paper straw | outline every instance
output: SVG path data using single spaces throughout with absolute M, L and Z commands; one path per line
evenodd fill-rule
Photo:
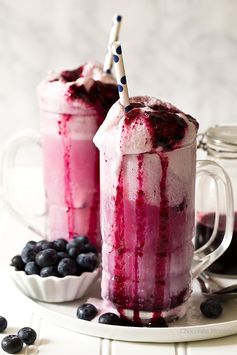
M 122 17 L 121 15 L 116 15 L 118 14 L 114 15 L 113 20 L 112 26 L 110 32 L 108 44 L 107 51 L 104 62 L 103 71 L 107 73 L 111 73 L 112 66 L 113 64 L 111 47 L 113 42 L 118 40 L 118 39 L 120 28 Z
M 120 42 L 117 41 L 112 44 L 112 46 L 113 60 L 115 64 L 115 70 L 116 78 L 118 86 L 118 90 L 121 104 L 125 107 L 124 108 L 125 112 L 126 112 L 130 111 L 131 107 L 129 99 L 128 89 L 127 84 L 125 72 L 121 46 Z

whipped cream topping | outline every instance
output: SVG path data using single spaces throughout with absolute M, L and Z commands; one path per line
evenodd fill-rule
M 88 109 L 91 103 L 90 100 L 90 91 L 95 83 L 99 82 L 107 86 L 116 86 L 116 79 L 110 74 L 104 73 L 102 65 L 96 62 L 89 62 L 74 70 L 67 70 L 57 74 L 53 72 L 48 73 L 48 76 L 40 84 L 38 88 L 38 96 L 41 109 L 52 112 L 56 112 L 77 114 L 79 110 Z M 75 89 L 79 92 L 81 87 L 82 95 L 74 95 Z M 90 108 L 94 111 L 93 107 Z
M 111 108 L 105 120 L 97 132 L 94 138 L 94 142 L 99 149 L 105 151 L 112 145 L 120 155 L 145 153 L 159 151 L 167 151 L 174 150 L 180 147 L 190 144 L 195 140 L 198 127 L 198 123 L 190 116 L 185 114 L 169 103 L 163 102 L 155 98 L 146 96 L 132 97 L 130 100 L 133 109 L 126 114 L 122 105 L 117 101 Z

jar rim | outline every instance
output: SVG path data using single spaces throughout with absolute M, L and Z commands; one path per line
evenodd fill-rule
M 208 129 L 205 134 L 206 140 L 206 148 L 209 154 L 216 157 L 221 158 L 237 158 L 237 124 L 229 123 L 222 125 L 216 125 L 209 128 Z

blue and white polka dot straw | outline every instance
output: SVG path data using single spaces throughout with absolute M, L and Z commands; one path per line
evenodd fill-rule
M 112 67 L 113 63 L 111 47 L 113 42 L 118 40 L 118 39 L 120 28 L 122 17 L 121 15 L 116 15 L 118 14 L 114 15 L 113 20 L 112 26 L 110 32 L 108 44 L 107 51 L 104 62 L 103 71 L 110 74 L 111 72 Z
M 125 72 L 121 46 L 120 42 L 116 41 L 117 42 L 114 42 L 112 46 L 113 60 L 115 64 L 115 70 L 118 87 L 118 90 L 121 104 L 124 106 L 125 113 L 126 112 L 130 111 L 131 107 L 130 103 L 129 98 L 127 83 Z

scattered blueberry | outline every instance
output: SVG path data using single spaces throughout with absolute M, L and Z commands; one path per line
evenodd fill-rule
M 58 252 L 62 252 L 66 250 L 67 240 L 63 239 L 64 238 L 60 238 L 58 239 L 54 241 L 53 240 L 54 248 L 54 249 L 58 251 Z
M 168 327 L 168 325 L 166 321 L 163 317 L 158 317 L 157 319 L 153 319 L 149 322 L 147 326 L 150 327 Z
M 119 317 L 119 316 L 116 315 L 116 314 L 108 312 L 109 313 L 105 313 L 100 316 L 98 320 L 99 323 L 113 325 L 121 325 L 121 321 Z
M 24 327 L 19 330 L 17 334 L 18 336 L 22 341 L 24 343 L 27 345 L 30 345 L 34 343 L 36 339 L 37 335 L 34 329 L 33 329 L 29 327 Z
M 59 263 L 57 269 L 60 275 L 64 276 L 71 275 L 75 275 L 77 272 L 77 266 L 75 261 L 69 258 L 63 258 Z
M 201 311 L 205 317 L 210 318 L 217 318 L 221 315 L 223 310 L 222 306 L 218 300 L 211 298 L 209 298 L 201 303 L 200 308 Z
M 97 311 L 96 307 L 92 304 L 88 303 L 83 303 L 85 304 L 80 305 L 77 310 L 77 318 L 85 320 L 90 321 L 97 315 Z
M 13 354 L 20 352 L 22 350 L 23 344 L 22 340 L 16 335 L 8 335 L 2 339 L 1 346 L 4 351 L 8 353 Z
M 0 316 L 0 333 L 4 331 L 7 327 L 7 321 L 4 317 Z
M 38 266 L 43 267 L 51 266 L 57 263 L 58 259 L 58 256 L 56 250 L 49 248 L 51 249 L 45 249 L 41 251 L 36 255 L 35 260 Z
M 45 277 L 54 276 L 59 277 L 59 275 L 56 267 L 54 266 L 49 266 L 42 268 L 40 271 L 40 275 L 41 277 Z
M 25 263 L 23 261 L 21 256 L 19 255 L 17 255 L 13 257 L 11 261 L 11 265 L 15 267 L 16 269 L 16 270 L 20 271 L 24 270 L 25 266 Z
M 21 255 L 22 259 L 25 264 L 31 261 L 34 261 L 37 253 L 37 250 L 33 247 L 35 246 L 25 246 L 22 251 Z
M 91 252 L 90 252 L 86 254 L 83 253 L 78 255 L 76 259 L 76 261 L 78 265 L 81 270 L 86 271 L 92 272 L 98 265 L 99 264 L 99 260 L 97 255 Z
M 33 261 L 28 262 L 25 266 L 25 272 L 27 275 L 31 275 L 35 274 L 39 275 L 40 273 L 40 269 L 38 265 Z

